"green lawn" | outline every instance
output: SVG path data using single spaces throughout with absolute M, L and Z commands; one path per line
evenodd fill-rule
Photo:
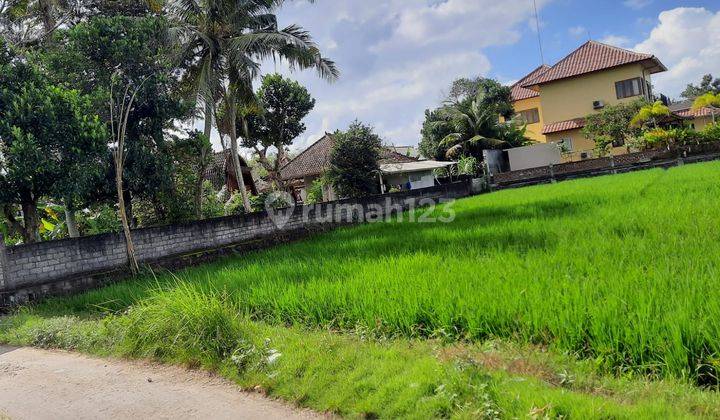
M 456 202 L 457 219 L 451 224 L 382 223 L 342 229 L 309 240 L 176 273 L 151 276 L 25 310 L 0 326 L 0 341 L 56 346 L 195 364 L 240 375 L 241 384 L 256 382 L 302 404 L 347 414 L 410 416 L 431 412 L 438 416 L 490 414 L 525 415 L 536 408 L 540 414 L 665 414 L 718 415 L 719 401 L 714 392 L 702 392 L 686 384 L 715 385 L 720 356 L 720 163 L 709 163 L 504 191 Z M 263 369 L 237 369 L 237 351 L 243 352 L 243 331 L 255 340 L 262 335 L 286 337 L 280 365 L 301 359 L 303 337 L 311 343 L 330 339 L 339 353 L 381 348 L 388 360 L 371 362 L 372 351 L 347 361 L 332 353 L 316 359 L 325 363 L 311 378 L 335 378 L 340 389 L 348 385 L 348 362 L 371 371 L 354 373 L 368 380 L 365 394 L 352 387 L 346 393 L 367 396 L 331 401 L 321 400 L 322 390 L 331 395 L 330 384 L 307 379 L 307 372 L 286 371 L 267 383 L 256 378 Z M 464 357 L 441 358 L 437 349 L 461 345 L 473 348 L 499 340 L 522 349 L 541 349 L 553 363 L 546 378 L 534 368 L 522 372 Z M 402 389 L 414 383 L 408 367 L 413 359 L 426 360 L 429 385 L 420 380 L 415 391 Z M 439 386 L 434 375 L 447 377 L 456 399 L 432 400 Z M 566 380 L 565 369 L 586 379 Z M 472 368 L 457 368 L 467 358 Z M 396 411 L 378 408 L 397 403 Z

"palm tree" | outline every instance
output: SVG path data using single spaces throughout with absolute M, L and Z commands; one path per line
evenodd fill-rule
M 335 80 L 339 73 L 334 63 L 324 58 L 308 33 L 295 24 L 279 30 L 274 12 L 283 4 L 284 0 L 173 0 L 170 4 L 171 13 L 176 22 L 174 30 L 181 49 L 181 58 L 185 72 L 185 80 L 205 106 L 205 133 L 209 134 L 211 123 L 210 119 L 221 106 L 222 121 L 216 121 L 221 133 L 229 136 L 232 159 L 246 211 L 250 211 L 250 205 L 244 185 L 238 154 L 238 136 L 236 132 L 236 123 L 239 107 L 256 101 L 251 83 L 259 74 L 261 61 L 270 58 L 284 60 L 294 69 L 315 68 L 323 79 Z
M 447 159 L 455 159 L 465 154 L 476 154 L 485 149 L 499 149 L 511 146 L 509 142 L 497 138 L 501 132 L 497 109 L 491 106 L 482 106 L 483 94 L 481 91 L 475 99 L 448 104 L 442 111 L 445 115 L 444 119 L 433 124 L 445 127 L 450 133 L 440 142 L 440 146 L 447 149 L 446 155 Z
M 631 126 L 640 127 L 649 122 L 651 122 L 654 128 L 657 128 L 657 119 L 666 116 L 670 115 L 669 108 L 659 101 L 654 102 L 654 103 L 643 106 L 634 117 L 631 121 Z

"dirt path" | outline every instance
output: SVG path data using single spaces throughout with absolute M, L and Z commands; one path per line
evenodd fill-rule
M 72 353 L 23 348 L 17 349 L 0 346 L 0 419 L 94 419 L 101 418 L 124 419 L 209 419 L 315 419 L 324 417 L 311 412 L 298 410 L 256 394 L 243 392 L 233 385 L 206 373 L 190 371 L 175 367 L 161 366 L 146 363 L 96 359 Z

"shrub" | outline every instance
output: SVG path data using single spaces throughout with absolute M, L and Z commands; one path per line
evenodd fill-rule
M 612 137 L 608 135 L 597 135 L 594 140 L 595 142 L 595 151 L 599 157 L 603 157 L 607 155 L 614 141 Z
M 323 201 L 323 189 L 325 185 L 325 181 L 322 177 L 318 179 L 316 179 L 308 189 L 306 200 L 305 200 L 307 204 L 311 204 L 318 203 Z
M 701 133 L 702 139 L 706 142 L 715 142 L 720 141 L 720 123 L 714 123 L 709 125 L 708 125 L 703 129 Z
M 656 128 L 645 132 L 642 137 L 645 142 L 646 147 L 652 149 L 658 147 L 667 147 L 675 142 L 676 135 L 675 130 L 666 130 L 662 128 Z
M 477 158 L 470 156 L 465 157 L 461 157 L 458 162 L 458 173 L 462 175 L 477 175 L 481 170 L 481 166 Z

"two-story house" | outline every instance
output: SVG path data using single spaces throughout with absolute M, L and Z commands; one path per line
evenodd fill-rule
M 554 65 L 539 67 L 512 86 L 513 105 L 518 116 L 527 122 L 527 137 L 539 142 L 556 142 L 567 152 L 566 158 L 590 157 L 595 146 L 594 142 L 586 138 L 581 131 L 585 124 L 585 116 L 601 110 L 606 106 L 635 100 L 639 98 L 652 99 L 651 75 L 668 70 L 654 55 L 635 52 L 590 40 Z M 615 152 L 620 153 L 626 148 L 618 148 Z

